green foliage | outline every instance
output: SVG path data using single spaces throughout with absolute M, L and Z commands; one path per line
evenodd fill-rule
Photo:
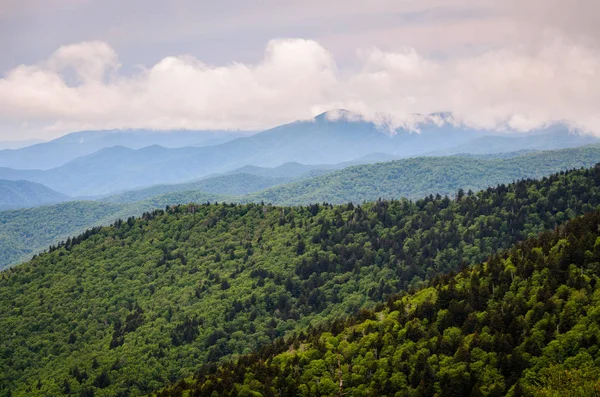
M 14 209 L 19 208 L 57 203 L 65 201 L 70 198 L 65 195 L 57 192 L 43 185 L 23 180 L 14 181 L 4 180 L 0 180 L 0 210 Z
M 93 393 L 97 396 L 140 395 L 195 372 L 204 364 L 251 352 L 284 335 L 374 306 L 395 292 L 421 284 L 423 280 L 466 264 L 480 262 L 496 251 L 600 206 L 600 166 L 494 188 L 475 194 L 461 192 L 456 200 L 433 196 L 414 202 L 404 200 L 334 206 L 326 204 L 287 208 L 264 205 L 207 204 L 170 207 L 114 223 L 112 227 L 97 228 L 70 239 L 25 264 L 0 272 L 0 395 L 60 395 L 68 383 L 71 393 Z M 407 330 L 409 339 L 417 342 L 423 335 L 422 313 L 442 299 L 435 290 L 423 290 L 407 310 L 417 316 Z M 445 350 L 454 349 L 461 335 L 455 328 L 443 334 Z M 577 305 L 562 325 L 566 329 L 578 320 Z M 506 274 L 516 277 L 517 262 L 506 263 Z M 363 365 L 365 374 L 372 372 L 372 356 Z M 456 320 L 451 313 L 439 318 L 449 324 Z M 394 382 L 412 381 L 401 377 Z
M 183 192 L 195 191 L 218 195 L 240 196 L 265 189 L 273 186 L 289 182 L 292 178 L 278 177 L 271 177 L 256 175 L 245 173 L 238 173 L 238 174 L 218 176 L 204 179 L 194 182 L 171 185 L 158 185 L 142 189 L 138 189 L 115 195 L 110 196 L 102 199 L 102 201 L 118 203 L 134 202 L 162 195 Z
M 493 256 L 488 262 L 462 271 L 458 274 L 435 277 L 424 290 L 393 296 L 376 312 L 364 311 L 361 316 L 336 321 L 321 329 L 279 340 L 257 353 L 240 357 L 219 367 L 206 366 L 195 376 L 153 395 L 159 397 L 181 396 L 183 391 L 190 396 L 234 396 L 245 395 L 268 396 L 469 396 L 600 396 L 600 237 L 600 212 L 570 222 L 563 227 L 517 245 L 505 254 Z
M 139 216 L 145 212 L 170 205 L 205 201 L 226 200 L 228 196 L 222 196 L 193 191 L 185 191 L 152 197 L 142 201 L 121 204 L 100 202 L 84 201 L 68 202 L 50 206 L 0 212 L 0 269 L 19 262 L 30 259 L 32 255 L 40 252 L 52 245 L 56 245 L 60 241 L 98 225 L 108 225 L 121 218 L 127 218 L 131 216 Z
M 323 172 L 314 169 L 312 173 L 299 173 L 309 170 L 311 166 L 289 163 L 273 169 L 242 168 L 243 174 L 225 175 L 188 184 L 172 185 L 161 185 L 109 197 L 103 199 L 120 205 L 108 205 L 104 203 L 71 203 L 0 214 L 0 268 L 29 259 L 31 255 L 82 231 L 100 225 L 108 225 L 118 218 L 125 218 L 168 205 L 210 201 L 245 202 L 266 202 L 279 205 L 304 205 L 321 202 L 338 203 L 372 201 L 380 198 L 395 199 L 403 197 L 420 198 L 429 194 L 446 194 L 453 196 L 461 189 L 465 191 L 483 189 L 501 183 L 507 183 L 524 178 L 536 178 L 567 169 L 592 166 L 600 161 L 600 147 L 590 146 L 580 148 L 529 154 L 512 158 L 495 158 L 489 159 L 461 157 L 426 157 L 347 168 L 327 176 L 308 178 Z M 293 183 L 240 197 L 221 195 L 248 192 L 291 179 L 294 174 L 296 179 L 310 178 L 304 182 Z M 247 175 L 253 171 L 260 175 Z
M 465 156 L 441 157 L 421 157 L 382 163 L 350 167 L 321 176 L 272 188 L 243 198 L 244 201 L 262 201 L 282 205 L 303 205 L 308 203 L 325 202 L 340 204 L 350 202 L 359 203 L 380 199 L 395 199 L 403 197 L 417 199 L 431 194 L 454 195 L 459 189 L 476 191 L 502 183 L 506 183 L 526 178 L 539 178 L 562 170 L 592 166 L 600 161 L 600 147 L 594 145 L 571 149 L 533 153 L 511 158 L 492 158 L 488 159 Z

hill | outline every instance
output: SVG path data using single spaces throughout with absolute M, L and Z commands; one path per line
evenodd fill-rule
M 260 176 L 247 173 L 238 173 L 235 174 L 211 177 L 199 181 L 181 184 L 169 185 L 157 185 L 147 188 L 130 191 L 119 194 L 101 198 L 101 201 L 118 203 L 139 201 L 159 195 L 179 192 L 192 191 L 197 191 L 206 193 L 219 195 L 240 196 L 265 189 L 273 186 L 285 183 L 291 180 L 290 178 L 280 177 L 272 177 Z
M 193 202 L 220 201 L 232 201 L 228 196 L 210 194 L 194 191 L 185 191 L 155 196 L 141 201 L 130 203 L 113 203 L 86 201 L 74 201 L 48 206 L 0 212 L 0 270 L 10 265 L 30 259 L 32 255 L 37 253 L 59 242 L 93 227 L 100 225 L 108 225 L 121 218 L 125 219 L 132 216 L 139 216 L 144 212 L 171 205 Z
M 346 203 L 352 201 L 356 203 L 383 198 L 419 197 L 431 194 L 448 194 L 453 197 L 460 189 L 477 191 L 499 183 L 506 183 L 528 177 L 538 177 L 571 168 L 588 167 L 600 161 L 600 147 L 590 146 L 551 152 L 534 153 L 513 158 L 494 158 L 487 160 L 477 157 L 418 158 L 349 168 L 333 173 L 329 170 L 312 169 L 308 166 L 292 163 L 273 169 L 246 167 L 242 169 L 260 175 L 302 175 L 298 179 L 309 178 L 314 171 L 317 177 L 244 196 L 229 196 L 184 190 L 195 186 L 190 184 L 159 186 L 125 193 L 103 199 L 120 205 L 112 207 L 108 218 L 105 212 L 107 207 L 102 203 L 94 204 L 84 203 L 87 213 L 80 217 L 78 204 L 43 207 L 34 211 L 14 212 L 9 215 L 0 213 L 0 237 L 0 268 L 28 258 L 31 254 L 38 252 L 59 241 L 94 226 L 109 224 L 118 217 L 140 216 L 143 212 L 169 205 L 208 201 L 247 202 L 269 202 L 275 204 Z M 218 176 L 199 182 L 204 187 L 223 192 L 234 190 L 239 182 L 246 191 L 271 182 L 279 177 L 242 177 L 233 175 Z M 35 219 L 43 219 L 45 223 L 39 223 Z M 164 193 L 159 196 L 151 197 L 155 193 Z M 321 172 L 330 173 L 320 177 Z
M 30 182 L 21 180 L 15 181 L 0 180 L 0 211 L 19 208 L 38 206 L 67 201 L 69 197 L 40 184 Z
M 286 184 L 290 182 L 308 179 L 353 165 L 389 161 L 389 156 L 384 154 L 372 154 L 353 161 L 334 164 L 326 164 L 308 165 L 290 162 L 273 168 L 252 166 L 246 166 L 218 175 L 208 176 L 194 182 L 166 185 L 156 185 L 146 188 L 137 189 L 99 198 L 98 200 L 108 202 L 131 202 L 146 199 L 157 195 L 185 191 L 199 191 L 207 193 L 235 196 L 243 196 L 255 192 L 261 191 L 273 186 Z
M 299 205 L 307 203 L 326 202 L 339 204 L 351 201 L 357 203 L 376 200 L 380 198 L 388 199 L 403 197 L 414 199 L 431 194 L 455 195 L 458 189 L 477 191 L 501 183 L 505 183 L 525 178 L 538 178 L 564 169 L 588 167 L 600 162 L 600 146 L 592 145 L 579 148 L 531 153 L 515 157 L 486 159 L 469 156 L 435 157 L 423 157 L 350 167 L 321 176 L 276 187 L 246 196 L 245 201 L 261 201 L 284 205 Z
M 0 394 L 40 396 L 69 393 L 101 396 L 142 395 L 195 372 L 205 363 L 216 362 L 235 354 L 249 353 L 275 339 L 372 306 L 398 291 L 422 284 L 422 280 L 467 264 L 480 262 L 494 252 L 600 206 L 600 167 L 492 188 L 476 194 L 459 195 L 456 201 L 436 196 L 416 201 L 380 201 L 359 206 L 312 205 L 305 207 L 277 207 L 266 205 L 205 204 L 172 207 L 114 223 L 111 227 L 97 228 L 69 240 L 27 263 L 0 273 Z
M 140 130 L 110 130 L 108 131 L 84 131 L 71 133 L 48 142 L 37 143 L 18 148 L 0 150 L 0 167 L 19 169 L 40 169 L 44 170 L 59 167 L 78 157 L 86 156 L 105 148 L 116 146 L 122 146 L 133 149 L 138 149 L 149 146 L 156 145 L 173 148 L 189 146 L 205 146 L 219 144 L 249 134 L 230 131 L 162 131 Z
M 230 171 L 223 173 L 223 175 L 228 175 L 244 173 L 259 176 L 277 178 L 284 178 L 293 179 L 300 178 L 309 173 L 314 172 L 325 172 L 337 169 L 341 169 L 352 164 L 343 163 L 333 164 L 303 164 L 295 162 L 288 162 L 276 167 L 261 167 L 249 165 Z
M 334 322 L 321 330 L 311 329 L 263 349 L 261 353 L 242 357 L 217 369 L 206 367 L 194 377 L 153 395 L 159 397 L 181 396 L 183 392 L 201 396 L 278 395 L 290 396 L 301 395 L 361 395 L 514 396 L 592 396 L 600 393 L 600 353 L 598 348 L 600 305 L 600 213 L 594 213 L 570 222 L 557 230 L 520 244 L 503 254 L 495 256 L 485 263 L 453 275 L 438 277 L 416 292 L 393 296 L 376 311 L 363 310 L 356 317 Z

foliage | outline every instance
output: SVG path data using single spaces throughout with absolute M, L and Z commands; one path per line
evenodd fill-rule
M 348 168 L 327 176 L 311 178 L 305 182 L 293 183 L 242 197 L 227 196 L 194 190 L 189 191 L 181 189 L 202 187 L 215 192 L 234 192 L 243 177 L 232 175 L 226 175 L 197 182 L 201 184 L 163 185 L 125 193 L 106 200 L 121 202 L 119 206 L 102 203 L 71 203 L 0 214 L 0 269 L 27 259 L 49 246 L 92 227 L 112 223 L 115 219 L 141 215 L 145 211 L 170 205 L 204 201 L 267 202 L 274 204 L 306 204 L 324 202 L 341 204 L 352 201 L 356 204 L 367 200 L 388 199 L 406 197 L 419 198 L 431 193 L 455 195 L 461 188 L 466 191 L 470 189 L 477 190 L 527 177 L 539 177 L 570 168 L 591 166 L 600 160 L 600 147 L 590 146 L 581 148 L 531 154 L 510 159 L 491 157 L 491 159 L 455 157 L 437 158 L 420 158 Z M 257 167 L 243 167 L 239 172 L 257 174 L 241 185 L 242 189 L 251 190 L 283 178 L 293 178 L 302 179 L 320 175 L 324 170 L 309 171 L 312 167 L 294 163 L 288 163 L 273 169 L 265 169 Z M 166 191 L 171 192 L 134 202 L 129 201 Z
M 600 146 L 587 146 L 578 148 L 532 153 L 510 158 L 477 158 L 472 156 L 430 157 L 423 157 L 399 160 L 390 162 L 350 167 L 321 176 L 272 188 L 243 197 L 244 201 L 262 201 L 282 205 L 300 205 L 325 201 L 336 204 L 351 202 L 358 203 L 380 199 L 396 199 L 402 197 L 417 199 L 430 194 L 453 195 L 460 189 L 476 191 L 502 183 L 507 183 L 525 178 L 538 178 L 567 169 L 592 166 L 600 161 Z
M 178 192 L 195 191 L 213 194 L 235 196 L 239 196 L 266 189 L 270 187 L 288 182 L 291 178 L 280 177 L 276 178 L 245 173 L 237 173 L 239 174 L 217 176 L 200 180 L 195 182 L 171 185 L 158 185 L 146 188 L 134 190 L 100 199 L 106 202 L 122 203 L 139 201 L 161 195 Z
M 57 203 L 65 201 L 69 199 L 68 197 L 44 186 L 39 184 L 22 180 L 16 181 L 0 180 L 0 210 L 14 209 L 19 208 Z
M 0 269 L 19 262 L 30 259 L 32 255 L 38 253 L 62 240 L 98 225 L 107 225 L 113 223 L 117 219 L 140 215 L 144 212 L 170 205 L 205 201 L 226 200 L 228 196 L 223 196 L 193 191 L 186 191 L 157 196 L 137 202 L 120 204 L 112 203 L 84 201 L 77 201 L 48 206 L 0 212 Z
M 190 396 L 424 396 L 428 395 L 447 396 L 599 396 L 600 389 L 600 213 L 596 212 L 571 222 L 564 226 L 518 245 L 503 255 L 495 255 L 486 263 L 463 270 L 459 274 L 435 277 L 426 287 L 415 292 L 390 297 L 385 308 L 381 305 L 378 311 L 362 311 L 359 316 L 335 322 L 322 329 L 282 339 L 254 354 L 243 356 L 220 367 L 206 366 L 192 379 L 188 379 L 153 395 L 160 397 L 181 396 L 184 391 Z
M 477 194 L 459 191 L 455 200 L 433 195 L 415 202 L 402 200 L 334 206 L 327 204 L 285 208 L 259 204 L 214 204 L 175 206 L 114 223 L 111 227 L 96 228 L 64 242 L 25 264 L 0 273 L 0 395 L 60 395 L 65 390 L 99 396 L 140 395 L 198 371 L 202 364 L 253 351 L 284 335 L 374 306 L 395 292 L 421 284 L 423 279 L 458 268 L 462 264 L 482 262 L 492 253 L 600 206 L 600 167 L 490 188 Z M 418 295 L 425 301 L 432 299 L 432 294 Z

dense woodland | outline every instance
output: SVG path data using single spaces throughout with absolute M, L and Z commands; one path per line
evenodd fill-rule
M 186 183 L 171 185 L 157 185 L 146 188 L 128 191 L 124 193 L 109 196 L 101 199 L 106 202 L 123 203 L 139 201 L 162 195 L 183 192 L 195 191 L 210 194 L 226 196 L 242 196 L 254 192 L 266 189 L 270 187 L 292 181 L 291 177 L 272 177 L 257 175 L 246 173 L 238 173 L 231 175 L 224 175 L 203 179 L 196 182 Z M 220 201 L 225 200 L 224 196 Z
M 125 219 L 132 216 L 140 216 L 145 212 L 177 203 L 202 202 L 209 200 L 227 200 L 226 196 L 217 195 L 194 191 L 184 191 L 155 196 L 144 200 L 131 203 L 118 203 L 87 201 L 76 201 L 47 206 L 0 212 L 0 270 L 9 265 L 24 261 L 29 260 L 33 254 L 43 251 L 51 245 L 83 232 L 97 225 L 108 225 L 121 218 Z
M 518 245 L 506 253 L 495 255 L 484 264 L 464 269 L 459 274 L 439 276 L 417 291 L 392 296 L 375 311 L 363 310 L 356 316 L 282 339 L 254 354 L 247 355 L 219 367 L 207 365 L 196 375 L 154 395 L 158 397 L 182 396 L 184 391 L 190 396 L 531 396 L 598 396 L 600 392 L 600 214 L 596 212 L 570 222 L 564 226 Z
M 275 187 L 243 197 L 243 201 L 261 201 L 283 205 L 304 205 L 308 203 L 328 202 L 335 204 L 341 204 L 349 202 L 359 203 L 380 199 L 394 199 L 402 197 L 417 200 L 430 194 L 455 195 L 459 188 L 476 191 L 500 184 L 527 178 L 540 178 L 562 170 L 584 167 L 590 167 L 600 162 L 600 145 L 591 145 L 578 148 L 529 153 L 509 158 L 490 156 L 419 157 L 350 167 L 321 176 Z
M 301 207 L 281 207 L 259 204 L 194 204 L 170 207 L 118 222 L 110 227 L 97 228 L 68 240 L 29 262 L 0 273 L 0 396 L 37 396 L 71 394 L 85 396 L 143 395 L 193 374 L 205 365 L 252 352 L 276 339 L 373 307 L 399 291 L 419 287 L 425 279 L 485 260 L 490 255 L 600 206 L 600 167 L 490 188 L 478 193 L 459 191 L 455 197 L 430 196 L 415 202 L 407 200 L 379 201 L 362 205 L 315 204 Z M 423 325 L 423 332 L 431 332 L 428 323 Z M 504 391 L 513 385 L 505 380 Z
M 34 206 L 39 205 L 47 205 L 62 202 L 68 200 L 67 196 L 52 190 L 42 185 L 22 180 L 16 181 L 0 180 L 0 211 Z
M 417 200 L 430 194 L 455 196 L 459 188 L 476 191 L 502 183 L 508 183 L 525 178 L 538 178 L 569 169 L 592 166 L 600 161 L 600 146 L 591 145 L 577 148 L 518 155 L 496 155 L 457 157 L 424 157 L 351 167 L 323 176 L 323 172 L 331 172 L 331 169 L 316 169 L 312 166 L 290 163 L 274 168 L 246 167 L 239 169 L 237 174 L 218 176 L 191 183 L 172 185 L 160 185 L 103 198 L 97 202 L 78 202 L 0 213 L 0 269 L 29 259 L 34 254 L 59 241 L 78 234 L 94 226 L 111 224 L 117 219 L 138 216 L 145 212 L 171 205 L 193 202 L 263 202 L 278 205 L 303 205 L 326 202 L 334 204 L 355 203 L 405 197 Z M 268 186 L 279 184 L 291 179 L 302 180 L 258 192 Z M 229 196 L 245 192 L 256 192 L 243 196 Z M 363 160 L 375 161 L 372 157 Z

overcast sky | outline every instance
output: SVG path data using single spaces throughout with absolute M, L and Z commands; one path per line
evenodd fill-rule
M 579 128 L 600 134 L 600 28 L 600 0 L 394 0 L 214 1 L 194 0 L 0 0 L 0 139 L 48 138 L 83 129 L 141 128 L 160 129 L 261 129 L 298 119 L 306 119 L 327 110 L 343 107 L 391 128 L 410 124 L 415 113 L 452 112 L 456 122 L 480 128 L 528 130 L 562 119 Z

